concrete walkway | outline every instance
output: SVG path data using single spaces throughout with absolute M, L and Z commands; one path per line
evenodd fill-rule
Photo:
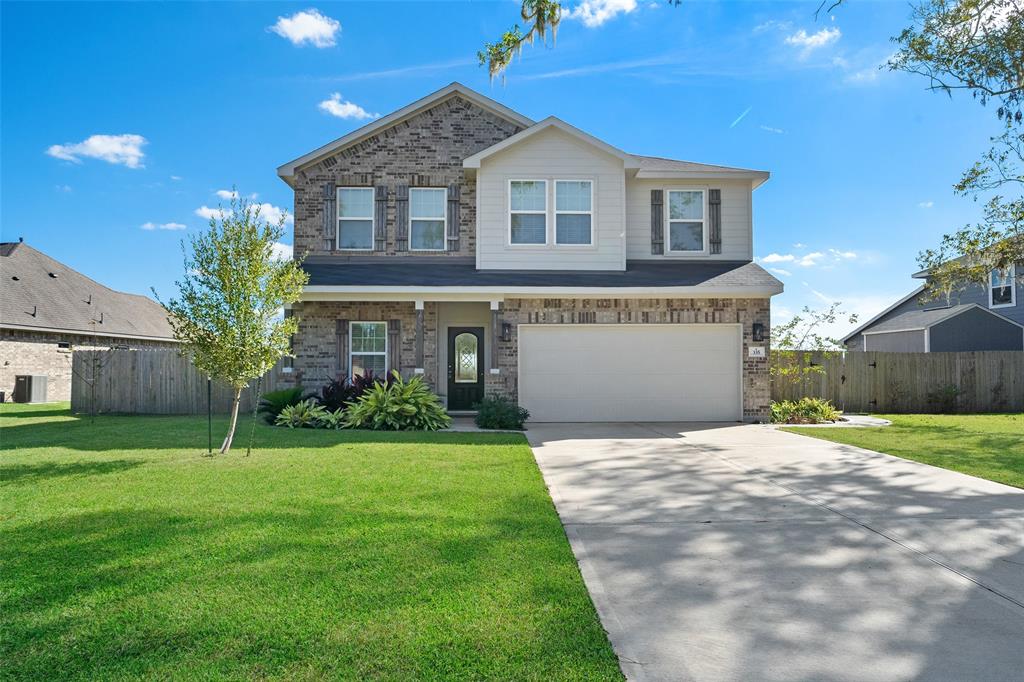
M 527 433 L 603 622 L 628 678 L 639 680 L 913 680 L 986 681 L 1024 679 L 1024 491 L 901 459 L 753 425 L 593 424 L 536 424 Z

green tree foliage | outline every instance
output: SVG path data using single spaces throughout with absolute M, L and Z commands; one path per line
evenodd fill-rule
M 289 349 L 289 337 L 297 331 L 296 319 L 280 317 L 283 306 L 297 301 L 309 277 L 294 260 L 282 260 L 275 256 L 274 247 L 284 232 L 284 217 L 272 225 L 261 217 L 259 208 L 242 199 L 233 199 L 229 210 L 222 210 L 220 217 L 211 219 L 208 230 L 191 238 L 189 250 L 182 242 L 185 275 L 176 283 L 180 295 L 165 304 L 175 337 L 183 343 L 195 366 L 213 378 L 227 382 L 234 390 L 230 427 L 219 452 L 226 453 L 230 448 L 237 424 L 241 392 L 248 382 L 265 374 Z
M 771 332 L 771 346 L 770 375 L 776 380 L 799 383 L 813 375 L 824 373 L 824 368 L 820 364 L 812 362 L 813 354 L 817 352 L 827 357 L 843 350 L 842 340 L 824 334 L 824 328 L 836 323 L 838 319 L 845 318 L 851 325 L 855 324 L 858 318 L 856 314 L 851 314 L 841 310 L 841 303 L 835 301 L 827 308 L 819 311 L 805 306 L 801 312 L 786 323 L 773 326 Z
M 921 252 L 918 259 L 921 267 L 930 271 L 929 289 L 933 296 L 949 295 L 971 283 L 987 283 L 991 270 L 1004 269 L 1024 259 L 1024 200 L 1020 194 L 1024 183 L 1024 115 L 1021 102 L 1024 95 L 1024 10 L 1021 0 L 929 0 L 913 9 L 913 24 L 894 39 L 900 49 L 888 62 L 889 69 L 921 75 L 927 79 L 930 89 L 952 95 L 958 91 L 965 91 L 983 106 L 992 106 L 1001 129 L 981 159 L 965 172 L 954 188 L 955 193 L 983 202 L 983 220 L 945 235 L 937 247 Z M 1024 277 L 1024 269 L 1018 268 L 1017 277 Z

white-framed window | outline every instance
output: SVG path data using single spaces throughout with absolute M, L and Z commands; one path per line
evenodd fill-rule
M 358 322 L 352 321 L 350 325 L 349 344 L 349 365 L 352 376 L 361 376 L 370 370 L 375 377 L 385 377 L 387 372 L 387 322 Z
M 410 188 L 409 249 L 415 251 L 445 251 L 447 209 L 447 188 Z
M 372 250 L 374 246 L 374 189 L 363 187 L 339 187 L 337 191 L 337 214 L 338 218 L 337 235 L 337 248 L 341 250 Z
M 667 190 L 667 231 L 668 251 L 673 252 L 703 252 L 706 248 L 707 234 L 705 216 L 705 190 Z
M 1007 268 L 994 270 L 990 273 L 989 292 L 989 308 L 1011 307 L 1016 305 L 1015 294 L 1015 267 L 1011 265 Z
M 509 180 L 509 242 L 513 245 L 543 245 L 547 243 L 547 180 Z
M 555 245 L 592 245 L 592 207 L 593 201 L 592 180 L 555 180 Z

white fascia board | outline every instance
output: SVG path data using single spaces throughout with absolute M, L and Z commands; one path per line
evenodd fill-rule
M 329 143 L 317 149 L 278 167 L 277 174 L 290 185 L 296 172 L 299 168 L 356 143 L 384 129 L 392 126 L 428 107 L 454 94 L 461 96 L 479 106 L 506 119 L 526 127 L 534 125 L 534 121 L 495 101 L 457 82 L 453 82 L 447 86 Z
M 878 331 L 873 331 L 863 332 L 863 335 L 867 336 L 872 335 L 879 335 L 901 333 L 915 331 L 925 331 L 928 327 L 921 326 L 919 327 L 901 328 L 901 329 Z
M 726 171 L 700 171 L 694 170 L 690 171 L 674 170 L 648 170 L 639 170 L 634 177 L 638 179 L 661 179 L 672 180 L 677 179 L 710 181 L 721 180 L 751 180 L 752 189 L 756 189 L 770 178 L 770 173 L 766 171 L 748 171 L 744 170 Z
M 313 285 L 305 287 L 300 301 L 359 300 L 483 300 L 491 300 L 495 298 L 535 298 L 568 297 L 580 298 L 603 297 L 634 298 L 665 298 L 672 297 L 695 298 L 740 298 L 769 297 L 782 293 L 782 287 L 566 287 L 472 287 L 450 286 L 423 287 L 401 286 L 382 286 L 378 287 Z
M 171 337 L 147 336 L 94 331 L 88 330 L 67 329 L 46 327 L 25 325 L 6 323 L 1 323 L 0 328 L 13 330 L 46 333 L 74 335 L 82 336 L 123 339 L 153 341 L 171 343 L 182 343 L 176 339 Z
M 626 170 L 635 170 L 639 168 L 639 164 L 632 156 L 609 144 L 553 116 L 549 117 L 518 133 L 476 153 L 463 160 L 463 167 L 467 169 L 478 169 L 484 159 L 503 150 L 522 142 L 542 131 L 551 128 L 555 128 L 583 142 L 623 161 Z

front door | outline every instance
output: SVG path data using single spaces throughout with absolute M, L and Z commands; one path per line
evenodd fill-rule
M 484 397 L 484 387 L 483 360 L 484 356 L 484 329 L 480 327 L 457 327 L 448 329 L 448 410 L 470 410 Z

